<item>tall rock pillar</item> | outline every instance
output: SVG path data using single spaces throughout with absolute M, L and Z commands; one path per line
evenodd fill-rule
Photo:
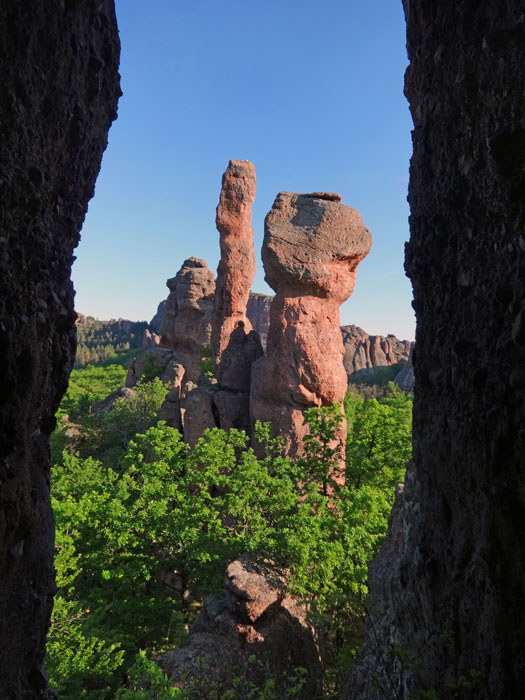
M 252 327 L 246 315 L 246 311 L 250 288 L 256 273 L 256 265 L 251 217 L 256 188 L 254 165 L 248 161 L 231 160 L 222 178 L 222 187 L 216 217 L 216 223 L 220 236 L 221 259 L 218 265 L 212 331 L 212 343 L 218 358 L 227 346 L 232 332 L 241 321 L 246 332 L 250 331 Z
M 306 408 L 324 406 L 343 401 L 347 386 L 347 378 L 343 363 L 343 346 L 340 327 L 339 305 L 351 295 L 354 287 L 357 266 L 370 250 L 371 236 L 357 211 L 343 204 L 339 195 L 327 193 L 297 194 L 281 191 L 266 218 L 262 255 L 267 283 L 277 292 L 271 306 L 266 355 L 255 363 L 252 370 L 250 408 L 252 420 L 270 421 L 284 436 L 288 453 L 292 456 L 300 451 L 304 435 L 303 412 Z M 339 438 L 343 447 L 346 430 L 342 425 Z

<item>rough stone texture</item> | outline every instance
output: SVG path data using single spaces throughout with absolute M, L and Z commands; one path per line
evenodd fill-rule
M 222 187 L 216 217 L 216 223 L 220 236 L 221 257 L 218 268 L 213 317 L 212 343 L 218 359 L 229 342 L 230 335 L 239 322 L 243 322 L 246 332 L 251 331 L 251 325 L 246 316 L 246 311 L 250 287 L 255 276 L 256 266 L 251 218 L 256 186 L 254 165 L 248 161 L 231 160 L 222 178 Z
M 415 382 L 414 369 L 412 361 L 412 354 L 413 350 L 412 348 L 409 357 L 406 364 L 402 367 L 398 374 L 395 376 L 394 381 L 399 387 L 405 391 L 414 393 Z
M 167 348 L 160 347 L 156 344 L 152 344 L 149 348 L 144 349 L 134 358 L 129 363 L 125 384 L 126 387 L 131 388 L 135 386 L 140 380 L 142 376 L 146 362 L 149 357 L 153 358 L 153 363 L 161 375 L 166 371 L 170 362 L 175 356 L 173 352 Z
M 524 15 L 522 2 L 476 3 L 466 0 L 447 1 L 413 0 L 405 2 L 410 63 L 405 80 L 414 126 L 409 194 L 411 238 L 406 251 L 406 268 L 413 284 L 417 326 L 415 355 L 414 464 L 408 471 L 403 497 L 397 501 L 388 538 L 398 541 L 395 549 L 384 551 L 382 582 L 370 571 L 371 609 L 376 612 L 368 621 L 365 651 L 350 682 L 347 698 L 385 698 L 375 684 L 388 689 L 387 697 L 406 699 L 417 691 L 433 689 L 439 698 L 505 700 L 523 697 L 525 673 L 523 592 L 525 588 L 525 329 L 525 245 L 523 208 L 525 139 L 523 116 Z M 395 642 L 418 664 L 402 664 L 391 648 Z M 472 673 L 479 675 L 479 684 L 454 691 Z
M 343 401 L 347 386 L 347 378 L 343 363 L 343 348 L 339 320 L 339 306 L 353 291 L 357 266 L 371 248 L 371 237 L 358 212 L 333 198 L 325 199 L 312 195 L 303 195 L 283 192 L 278 195 L 266 219 L 262 256 L 268 284 L 277 292 L 271 306 L 271 320 L 265 357 L 254 363 L 252 370 L 250 409 L 252 420 L 269 421 L 281 431 L 285 439 L 287 452 L 293 456 L 300 448 L 304 436 L 303 411 L 310 406 L 321 406 Z M 345 429 L 342 425 L 339 438 L 344 446 Z
M 269 562 L 255 562 L 244 555 L 228 566 L 223 593 L 207 599 L 202 612 L 191 629 L 188 644 L 181 649 L 161 654 L 157 662 L 172 680 L 175 687 L 191 686 L 191 678 L 199 677 L 206 683 L 216 682 L 222 691 L 232 687 L 233 679 L 241 677 L 249 681 L 263 683 L 271 676 L 277 680 L 276 692 L 278 697 L 298 666 L 307 669 L 306 684 L 297 696 L 297 700 L 312 700 L 318 696 L 322 671 L 322 665 L 314 631 L 306 622 L 306 610 L 286 593 L 286 574 Z M 257 663 L 247 663 L 250 655 L 256 655 Z M 204 664 L 203 668 L 198 665 L 199 660 Z
M 149 323 L 149 328 L 151 332 L 156 334 L 160 334 L 162 326 L 164 315 L 166 300 L 162 300 L 158 305 L 156 313 Z
M 394 335 L 382 336 L 371 336 L 358 326 L 353 325 L 341 326 L 344 349 L 344 356 L 343 361 L 345 369 L 348 375 L 368 373 L 379 367 L 395 364 L 401 360 L 408 361 L 412 343 L 407 340 L 398 340 Z
M 155 333 L 150 332 L 148 329 L 145 329 L 143 334 L 142 343 L 142 350 L 146 350 L 158 346 L 160 343 L 160 337 Z
M 0 63 L 2 79 L 0 102 L 0 520 L 0 697 L 17 700 L 46 697 L 46 680 L 41 668 L 54 588 L 53 551 L 53 522 L 49 494 L 49 455 L 48 438 L 55 425 L 54 413 L 65 390 L 75 351 L 75 318 L 70 269 L 88 201 L 91 197 L 120 92 L 118 76 L 119 44 L 113 2 L 83 3 L 59 3 L 54 0 L 31 1 L 3 0 L 0 9 Z
M 267 338 L 270 322 L 270 309 L 273 298 L 272 296 L 250 292 L 248 300 L 246 314 L 251 324 L 253 329 L 259 335 L 262 347 L 266 349 Z
M 246 334 L 242 320 L 238 325 L 232 332 L 227 346 L 224 350 L 216 374 L 218 382 L 222 388 L 234 391 L 250 392 L 252 363 L 264 354 L 258 334 L 254 330 Z
M 213 399 L 218 387 L 210 381 L 201 382 L 201 385 L 193 388 L 185 394 L 181 402 L 183 430 L 184 441 L 193 448 L 206 429 L 211 429 L 218 426 L 218 422 Z
M 196 382 L 200 374 L 199 363 L 201 356 L 200 349 L 204 346 L 209 346 L 211 341 L 211 325 L 213 310 L 213 295 L 215 287 L 214 276 L 204 260 L 192 257 L 185 261 L 176 276 L 166 281 L 170 292 L 165 305 L 161 331 L 161 345 L 176 351 L 183 361 L 190 380 Z

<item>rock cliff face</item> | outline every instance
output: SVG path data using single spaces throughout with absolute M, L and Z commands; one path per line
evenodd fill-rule
M 358 212 L 340 202 L 339 194 L 315 193 L 304 195 L 282 192 L 277 197 L 266 219 L 262 256 L 268 284 L 277 292 L 271 306 L 271 318 L 266 355 L 255 363 L 252 370 L 250 409 L 253 420 L 270 421 L 282 431 L 288 453 L 293 456 L 300 450 L 305 431 L 302 413 L 307 407 L 328 405 L 342 401 L 347 387 L 347 378 L 343 363 L 343 350 L 339 320 L 339 306 L 353 292 L 357 266 L 371 248 L 371 237 Z M 343 427 L 340 440 L 344 446 Z
M 213 296 L 215 288 L 214 276 L 204 260 L 193 257 L 186 260 L 175 277 L 168 280 L 166 284 L 170 290 L 164 309 L 161 331 L 161 345 L 175 351 L 182 359 L 187 370 L 187 379 L 196 382 L 200 374 L 199 363 L 202 354 L 199 350 L 204 346 L 209 346 L 211 341 L 211 326 L 213 310 Z
M 41 667 L 54 590 L 53 525 L 49 492 L 49 435 L 55 424 L 54 414 L 65 390 L 75 354 L 75 318 L 70 270 L 88 202 L 91 196 L 120 92 L 118 72 L 119 42 L 112 0 L 90 3 L 24 2 L 4 0 L 0 8 L 0 62 L 2 78 L 1 106 L 0 177 L 0 463 L 0 694 L 5 700 L 47 698 L 46 679 Z
M 248 333 L 251 329 L 251 325 L 247 318 L 246 313 L 249 291 L 256 272 L 253 232 L 251 225 L 252 207 L 255 197 L 255 167 L 248 161 L 231 160 L 222 178 L 222 187 L 216 217 L 216 223 L 220 236 L 221 259 L 218 266 L 213 318 L 212 344 L 219 358 L 229 341 L 230 335 L 240 321 Z
M 193 679 L 198 678 L 211 686 L 214 682 L 222 693 L 233 687 L 235 679 L 262 685 L 271 677 L 276 681 L 277 697 L 285 697 L 285 690 L 292 680 L 294 669 L 301 667 L 306 669 L 305 685 L 295 697 L 299 700 L 311 700 L 318 697 L 322 672 L 320 654 L 313 630 L 306 621 L 306 610 L 286 593 L 286 574 L 268 562 L 255 562 L 245 555 L 228 566 L 223 592 L 206 600 L 202 611 L 190 630 L 188 644 L 183 648 L 162 654 L 157 661 L 176 687 L 191 687 Z M 258 663 L 249 663 L 248 658 L 256 653 Z M 245 691 L 238 688 L 238 698 Z M 204 697 L 205 689 L 199 686 Z
M 522 697 L 525 675 L 523 593 L 525 586 L 525 427 L 525 245 L 523 208 L 525 137 L 523 118 L 524 15 L 522 2 L 480 3 L 461 0 L 436 3 L 429 0 L 405 0 L 410 65 L 405 80 L 414 126 L 409 193 L 411 238 L 406 251 L 406 268 L 413 284 L 417 326 L 415 354 L 414 452 L 402 495 L 398 494 L 387 539 L 377 566 L 370 571 L 371 607 L 375 614 L 368 621 L 365 651 L 349 684 L 348 699 L 407 698 L 418 691 L 433 690 L 439 698 L 513 699 Z
M 369 335 L 362 329 L 355 325 L 341 326 L 344 349 L 344 357 L 343 361 L 346 372 L 349 376 L 368 372 L 380 367 L 395 364 L 401 360 L 408 361 L 412 342 L 405 340 L 401 341 L 391 334 L 386 337 Z

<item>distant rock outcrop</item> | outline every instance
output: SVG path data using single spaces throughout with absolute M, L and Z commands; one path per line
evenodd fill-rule
M 259 335 L 263 349 L 266 349 L 267 338 L 270 322 L 270 309 L 273 297 L 268 295 L 250 292 L 248 300 L 246 314 L 253 328 Z
M 251 331 L 251 325 L 247 318 L 246 313 L 249 291 L 256 273 L 256 265 L 251 217 L 256 188 L 254 165 L 248 161 L 231 160 L 222 178 L 222 187 L 216 217 L 216 223 L 220 236 L 221 257 L 218 267 L 214 303 L 212 337 L 212 344 L 218 359 L 228 344 L 232 332 L 241 321 L 246 332 Z
M 245 554 L 228 566 L 223 592 L 207 599 L 203 609 L 190 630 L 188 644 L 182 648 L 162 654 L 156 661 L 177 688 L 191 687 L 197 678 L 203 694 L 215 684 L 217 690 L 224 692 L 234 687 L 234 681 L 245 683 L 246 697 L 251 683 L 262 687 L 269 678 L 274 678 L 276 697 L 284 697 L 286 688 L 293 684 L 294 670 L 300 667 L 306 669 L 305 684 L 299 693 L 293 696 L 299 700 L 311 700 L 319 695 L 322 673 L 322 664 L 314 630 L 306 621 L 306 609 L 287 593 L 287 573 L 269 562 L 253 560 Z M 254 654 L 256 661 L 247 661 Z
M 294 456 L 300 449 L 306 429 L 303 425 L 303 411 L 308 407 L 330 405 L 335 402 L 342 402 L 347 388 L 347 377 L 343 364 L 343 348 L 339 320 L 339 306 L 353 292 L 357 266 L 371 248 L 371 236 L 357 211 L 341 203 L 339 195 L 318 193 L 304 195 L 282 192 L 277 197 L 265 221 L 265 234 L 262 253 L 267 282 L 277 292 L 271 306 L 271 318 L 266 355 L 254 364 L 252 372 L 250 407 L 252 419 L 272 422 L 284 435 L 287 453 Z M 345 427 L 341 426 L 340 442 L 344 447 Z
M 367 334 L 363 329 L 354 325 L 341 326 L 344 349 L 344 364 L 346 371 L 349 376 L 366 373 L 374 370 L 379 367 L 392 365 L 402 360 L 408 361 L 412 343 L 407 340 L 399 340 L 393 335 L 383 336 Z
M 175 351 L 182 359 L 187 371 L 187 379 L 196 382 L 200 374 L 199 362 L 202 356 L 201 347 L 210 345 L 211 337 L 211 326 L 213 307 L 213 296 L 215 288 L 214 276 L 204 260 L 192 257 L 185 261 L 176 276 L 168 280 L 166 284 L 170 290 L 165 306 L 161 330 L 161 346 Z
M 414 392 L 415 382 L 415 377 L 412 359 L 414 344 L 411 349 L 409 357 L 406 363 L 394 378 L 394 383 L 398 385 L 402 389 L 407 392 Z

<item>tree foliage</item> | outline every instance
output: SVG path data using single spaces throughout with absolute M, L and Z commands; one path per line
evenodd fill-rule
M 126 698 L 184 697 L 179 694 L 160 694 L 164 681 L 147 661 L 160 651 L 178 646 L 203 597 L 221 587 L 225 566 L 242 553 L 254 553 L 289 567 L 291 591 L 308 602 L 332 656 L 331 665 L 352 651 L 364 613 L 367 565 L 382 543 L 396 483 L 402 479 L 404 466 L 410 455 L 411 399 L 392 386 L 383 402 L 350 395 L 344 402 L 348 431 L 345 485 L 340 478 L 341 459 L 333 439 L 343 415 L 339 406 L 305 411 L 310 434 L 305 443 L 305 454 L 295 461 L 282 456 L 282 441 L 272 436 L 271 425 L 257 425 L 256 437 L 265 447 L 265 457 L 258 457 L 248 445 L 248 437 L 240 431 L 209 430 L 191 450 L 178 433 L 155 418 L 165 390 L 158 379 L 137 387 L 136 401 L 116 401 L 112 411 L 96 415 L 83 414 L 79 428 L 82 438 L 71 439 L 53 470 L 52 495 L 57 527 L 56 558 L 58 592 L 51 626 L 47 665 L 53 683 L 64 700 Z M 157 679 L 141 690 L 137 675 L 140 668 Z

